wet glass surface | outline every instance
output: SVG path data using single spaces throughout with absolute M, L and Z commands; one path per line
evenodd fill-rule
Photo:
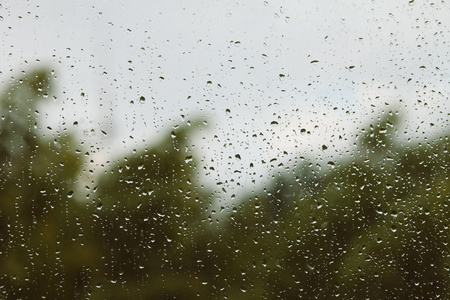
M 0 71 L 0 292 L 3 299 L 449 299 L 449 133 L 448 18 L 450 7 L 444 2 L 341 2 L 320 0 L 312 2 L 234 1 L 155 1 L 151 3 L 108 1 L 40 1 L 26 2 L 5 1 L 0 4 L 0 49 L 3 60 Z

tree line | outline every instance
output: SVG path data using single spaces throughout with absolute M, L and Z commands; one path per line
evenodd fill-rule
M 245 195 L 218 212 L 212 211 L 215 195 L 199 178 L 199 154 L 188 148 L 189 137 L 198 126 L 185 124 L 166 134 L 165 139 L 154 145 L 145 145 L 104 166 L 97 184 L 86 187 L 86 195 L 76 192 L 83 174 L 90 171 L 89 150 L 68 130 L 47 138 L 40 125 L 38 106 L 47 99 L 53 88 L 52 71 L 41 67 L 12 78 L 0 97 L 0 298 L 11 299 L 335 299 L 420 299 L 450 298 L 449 198 L 449 131 L 419 143 L 398 142 L 396 131 L 400 122 L 398 111 L 387 111 L 360 132 L 354 153 L 331 163 L 327 170 L 320 169 L 317 161 L 303 160 L 293 171 L 282 173 L 264 190 Z

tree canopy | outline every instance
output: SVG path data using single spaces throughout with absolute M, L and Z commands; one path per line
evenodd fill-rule
M 53 87 L 52 70 L 38 68 L 10 81 L 1 95 L 0 146 L 0 292 L 4 299 L 191 299 L 195 298 L 210 299 L 419 299 L 450 298 L 449 195 L 449 132 L 420 143 L 400 143 L 395 135 L 401 118 L 396 110 L 388 111 L 360 132 L 355 153 L 332 163 L 328 169 L 319 170 L 315 161 L 300 163 L 294 171 L 276 176 L 270 188 L 242 196 L 221 212 L 219 218 L 211 218 L 215 195 L 199 178 L 199 153 L 192 150 L 186 142 L 198 126 L 194 121 L 167 133 L 164 139 L 154 145 L 145 145 L 105 166 L 97 180 L 98 186 L 90 187 L 88 200 L 75 191 L 86 168 L 86 150 L 73 134 L 66 132 L 50 139 L 43 136 L 36 104 L 44 101 Z

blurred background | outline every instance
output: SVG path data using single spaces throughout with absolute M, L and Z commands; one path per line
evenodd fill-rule
M 0 50 L 4 59 L 0 69 L 0 291 L 4 299 L 191 299 L 195 298 L 216 299 L 429 299 L 450 297 L 448 232 L 449 170 L 448 31 L 447 17 L 450 7 L 443 2 L 357 2 L 317 1 L 313 3 L 260 1 L 155 1 L 151 3 L 108 1 L 40 1 L 29 3 L 6 1 L 0 5 Z

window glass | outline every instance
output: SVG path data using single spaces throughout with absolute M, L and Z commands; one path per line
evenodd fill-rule
M 450 298 L 449 198 L 449 42 L 448 5 L 442 1 L 287 1 L 134 1 L 6 1 L 0 4 L 0 150 L 0 299 L 423 299 Z

